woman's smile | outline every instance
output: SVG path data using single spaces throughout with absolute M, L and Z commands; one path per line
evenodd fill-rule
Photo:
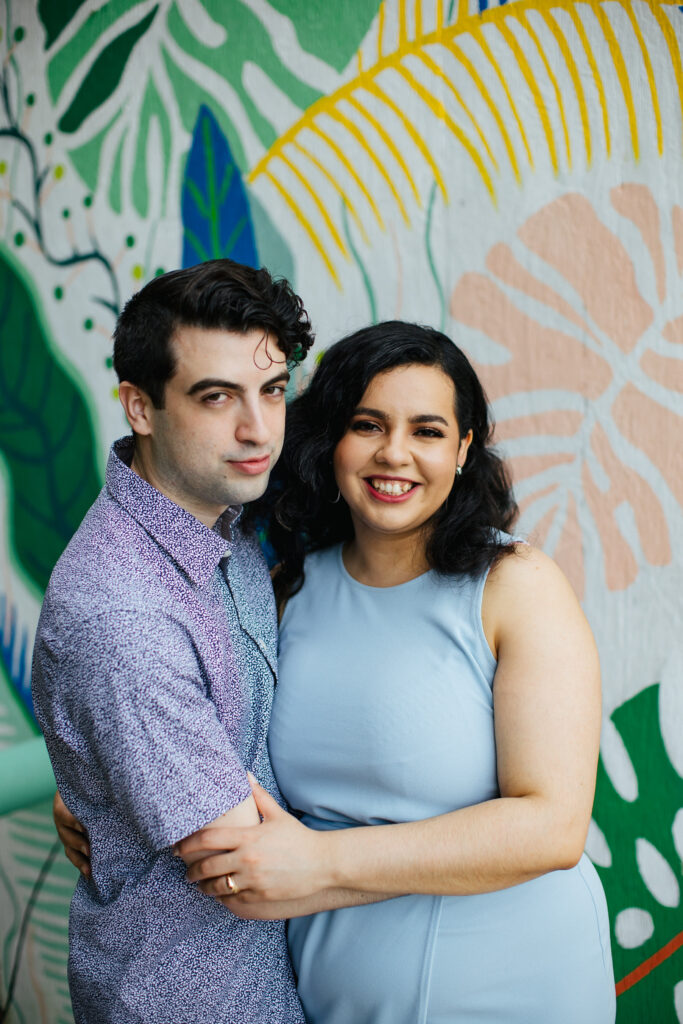
M 388 477 L 375 475 L 365 480 L 370 495 L 377 500 L 388 502 L 399 502 L 408 500 L 420 485 L 404 478 Z

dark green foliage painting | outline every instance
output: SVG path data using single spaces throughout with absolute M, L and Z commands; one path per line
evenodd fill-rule
M 58 127 L 62 132 L 73 133 L 79 128 L 88 115 L 109 97 L 120 80 L 127 62 L 131 56 L 134 46 L 152 24 L 158 8 L 153 8 L 145 18 L 125 31 L 108 45 L 98 56 L 81 85 L 71 104 L 60 120 Z
M 681 857 L 675 846 L 672 827 L 683 806 L 683 781 L 671 764 L 660 732 L 659 687 L 655 684 L 643 690 L 616 710 L 612 718 L 633 764 L 637 780 L 637 798 L 632 801 L 625 800 L 615 789 L 601 760 L 599 766 L 594 815 L 611 851 L 611 866 L 597 868 L 606 892 L 612 926 L 612 949 L 618 994 L 618 1021 L 677 1024 L 673 988 L 683 977 L 683 924 L 680 905 Z M 650 915 L 654 927 L 651 936 L 635 948 L 626 948 L 619 942 L 618 915 L 633 908 Z M 657 883 L 657 876 L 671 879 L 670 889 Z
M 5 249 L 0 248 L 0 453 L 7 470 L 10 506 L 9 514 L 14 550 L 26 574 L 40 591 L 44 590 L 54 565 L 97 493 L 101 484 L 96 470 L 92 422 L 83 394 L 56 355 L 50 343 L 33 294 L 23 273 Z

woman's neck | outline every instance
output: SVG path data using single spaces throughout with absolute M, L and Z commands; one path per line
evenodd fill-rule
M 353 578 L 366 585 L 376 587 L 391 587 L 408 581 L 426 572 L 430 567 L 426 559 L 424 533 L 420 531 L 412 531 L 404 535 L 387 535 L 364 529 L 362 524 L 356 527 L 354 539 L 345 544 L 342 555 L 345 567 Z

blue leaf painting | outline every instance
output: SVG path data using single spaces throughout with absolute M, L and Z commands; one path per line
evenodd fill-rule
M 18 628 L 16 609 L 9 606 L 5 594 L 0 594 L 0 659 L 7 675 L 26 710 L 34 717 L 33 703 L 30 684 L 31 680 L 30 650 L 27 628 Z
M 257 268 L 259 264 L 250 209 L 240 170 L 234 159 L 227 141 L 211 111 L 202 104 L 194 128 L 192 145 L 187 161 L 182 191 L 182 217 L 184 233 L 182 261 L 184 268 L 209 259 L 226 257 Z

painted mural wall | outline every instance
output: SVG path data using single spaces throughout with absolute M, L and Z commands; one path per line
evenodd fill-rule
M 604 882 L 610 908 L 620 1024 L 683 1022 L 683 685 L 683 564 L 683 13 L 677 4 L 650 0 L 519 0 L 498 6 L 481 0 L 343 0 L 0 0 L 0 747 L 13 746 L 35 734 L 29 688 L 30 653 L 43 590 L 55 561 L 101 485 L 108 444 L 125 431 L 110 356 L 110 334 L 121 303 L 154 273 L 221 255 L 265 266 L 290 278 L 304 297 L 322 348 L 368 321 L 397 317 L 433 324 L 456 337 L 480 369 L 496 414 L 498 443 L 512 463 L 523 532 L 558 560 L 578 593 L 597 637 L 603 667 L 605 718 L 596 803 L 587 846 Z M 75 873 L 56 847 L 46 803 L 0 817 L 0 1020 L 19 1024 L 72 1022 L 66 982 L 67 913 Z

